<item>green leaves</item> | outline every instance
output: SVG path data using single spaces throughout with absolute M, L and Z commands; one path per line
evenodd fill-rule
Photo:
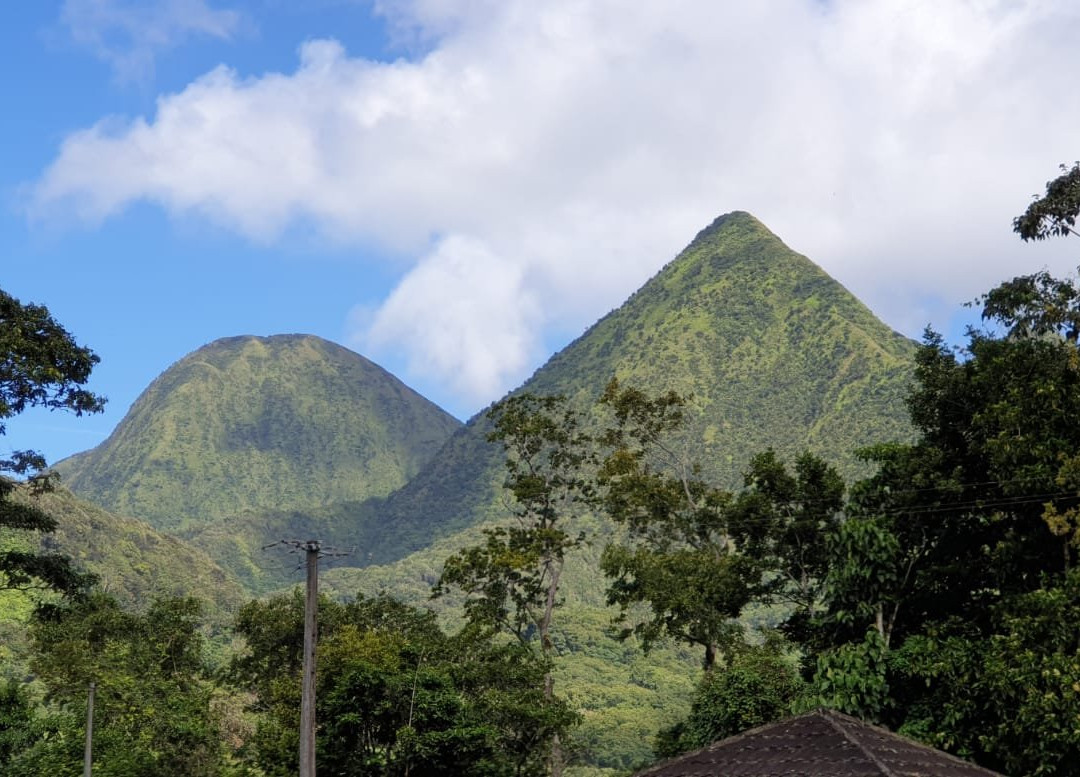
M 825 707 L 865 719 L 880 722 L 892 702 L 887 674 L 888 646 L 878 629 L 867 629 L 863 641 L 843 644 L 819 655 L 811 692 L 803 702 L 804 707 Z
M 1080 756 L 1080 638 L 1075 627 L 1080 617 L 1080 576 L 1072 571 L 1061 584 L 1007 599 L 994 608 L 992 633 L 988 636 L 969 633 L 948 634 L 935 630 L 907 641 L 892 661 L 897 679 L 924 690 L 908 710 L 905 727 L 931 743 L 974 757 L 981 763 L 1007 774 L 1044 775 L 1073 775 Z
M 5 431 L 3 420 L 24 411 L 28 406 L 68 410 L 78 415 L 102 411 L 105 400 L 82 388 L 99 359 L 91 350 L 77 345 L 71 335 L 53 319 L 44 306 L 22 303 L 0 289 L 0 436 Z
M 91 351 L 76 344 L 71 335 L 53 319 L 44 306 L 22 303 L 0 289 L 0 437 L 5 433 L 5 420 L 31 407 L 68 410 L 78 415 L 102 411 L 104 399 L 82 388 L 99 358 Z M 29 477 L 28 491 L 33 497 L 51 489 L 50 475 L 40 473 L 47 464 L 42 456 L 29 449 L 12 452 L 9 458 L 0 459 L 0 528 L 53 532 L 57 526 L 54 519 L 30 501 L 13 501 L 16 484 L 8 476 Z M 73 595 L 83 590 L 94 578 L 76 570 L 69 559 L 60 555 L 8 550 L 0 554 L 0 589 L 45 589 Z
M 640 635 L 646 647 L 665 636 L 705 647 L 705 667 L 713 666 L 719 646 L 731 638 L 734 622 L 759 587 L 764 568 L 760 561 L 739 551 L 737 530 L 748 525 L 732 523 L 732 494 L 703 482 L 696 466 L 682 457 L 670 439 L 682 423 L 685 399 L 670 393 L 655 398 L 612 381 L 600 402 L 613 410 L 613 425 L 603 435 L 604 442 L 615 447 L 606 456 L 599 471 L 603 507 L 614 520 L 626 528 L 627 541 L 609 544 L 601 559 L 601 568 L 609 579 L 608 602 L 620 606 L 620 618 L 625 621 L 635 605 L 647 603 L 651 612 L 624 633 Z
M 1046 183 L 1046 193 L 1042 198 L 1037 197 L 1024 213 L 1016 218 L 1013 223 L 1014 230 L 1024 240 L 1042 240 L 1055 236 L 1065 236 L 1077 233 L 1075 229 L 1076 219 L 1080 212 L 1080 161 L 1071 168 L 1061 165 L 1062 175 Z
M 913 444 L 884 444 L 862 451 L 877 473 L 853 486 L 846 520 L 832 531 L 825 592 L 828 608 L 817 637 L 823 641 L 814 682 L 814 701 L 879 721 L 1008 774 L 1072 775 L 1080 758 L 1080 639 L 1076 627 L 1080 614 L 1080 581 L 1075 570 L 1080 448 L 1080 360 L 1076 345 L 1080 319 L 1077 286 L 1041 273 L 1005 283 L 984 296 L 984 318 L 1002 325 L 1002 335 L 970 330 L 965 354 L 952 350 L 932 331 L 917 355 L 916 383 L 907 404 L 919 437 Z
M 143 774 L 215 777 L 222 774 L 225 754 L 217 717 L 211 706 L 213 687 L 204 674 L 203 640 L 199 631 L 200 605 L 193 599 L 164 599 L 155 601 L 142 615 L 123 611 L 112 597 L 97 592 L 84 599 L 44 610 L 33 626 L 33 671 L 46 686 L 49 705 L 40 725 L 54 727 L 55 735 L 44 737 L 15 757 L 31 773 L 47 764 L 63 763 L 54 773 L 76 773 L 81 761 L 82 716 L 89 682 L 95 682 L 95 755 L 101 775 Z M 81 713 L 69 719 L 63 711 L 77 710 Z
M 582 544 L 585 536 L 568 532 L 565 524 L 595 501 L 592 471 L 595 460 L 592 438 L 582 430 L 579 417 L 562 396 L 539 397 L 529 394 L 511 396 L 488 411 L 494 427 L 488 439 L 502 443 L 506 454 L 504 487 L 511 498 L 506 505 L 516 520 L 516 525 L 484 529 L 484 544 L 469 547 L 447 558 L 432 595 L 440 596 L 454 586 L 466 594 L 465 611 L 471 623 L 484 628 L 505 628 L 526 643 L 535 630 L 545 655 L 550 651 L 549 630 L 557 600 L 558 584 L 566 554 Z
M 326 600 L 320 603 L 320 638 L 317 701 L 319 770 L 334 774 L 400 775 L 409 774 L 536 775 L 542 773 L 548 745 L 555 734 L 566 730 L 575 717 L 561 701 L 544 699 L 543 680 L 546 665 L 519 644 L 499 644 L 487 633 L 471 628 L 452 636 L 442 633 L 430 611 L 411 608 L 383 595 L 342 604 Z M 253 745 L 252 761 L 268 774 L 289 774 L 296 757 L 302 615 L 299 598 L 280 596 L 246 605 L 237 627 L 248 643 L 248 651 L 233 664 L 233 679 L 256 694 L 256 706 L 263 714 Z

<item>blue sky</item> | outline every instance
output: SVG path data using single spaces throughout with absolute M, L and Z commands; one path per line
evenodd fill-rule
M 33 413 L 10 422 L 4 448 L 38 447 L 51 461 L 102 442 L 145 386 L 172 362 L 213 339 L 239 334 L 315 333 L 373 358 L 459 417 L 466 418 L 527 377 L 549 354 L 624 299 L 720 212 L 747 209 L 856 293 L 888 324 L 915 337 L 927 323 L 955 332 L 964 313 L 958 306 L 1005 277 L 1042 268 L 1070 272 L 1080 255 L 1076 242 L 1023 246 L 1011 235 L 1010 220 L 1061 164 L 1080 157 L 1080 109 L 1074 99 L 1080 14 L 1072 0 L 779 0 L 775 2 L 535 0 L 158 0 L 68 0 L 10 4 L 0 31 L 4 54 L 0 156 L 0 287 L 24 301 L 43 302 L 66 327 L 102 357 L 91 386 L 110 399 L 108 413 L 91 419 Z

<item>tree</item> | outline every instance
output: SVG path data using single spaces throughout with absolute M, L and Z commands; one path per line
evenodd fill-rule
M 507 506 L 516 523 L 484 530 L 485 543 L 462 550 L 447 559 L 433 594 L 438 597 L 454 587 L 464 592 L 466 617 L 476 628 L 505 628 L 523 644 L 536 643 L 548 668 L 544 681 L 544 698 L 548 704 L 554 701 L 554 678 L 549 666 L 554 654 L 551 632 L 565 556 L 584 542 L 584 534 L 572 534 L 566 524 L 593 503 L 594 487 L 590 470 L 595 460 L 592 438 L 581 428 L 581 419 L 564 397 L 521 394 L 502 400 L 487 414 L 495 426 L 488 439 L 504 445 L 507 475 L 503 485 L 511 497 Z M 561 772 L 561 753 L 557 734 L 552 744 L 551 771 L 555 776 Z
M 605 511 L 626 531 L 626 541 L 610 543 L 603 552 L 600 566 L 609 579 L 608 602 L 619 606 L 623 621 L 637 605 L 647 604 L 651 613 L 623 632 L 624 637 L 633 633 L 641 637 L 646 647 L 664 636 L 704 647 L 704 667 L 712 669 L 721 648 L 742 636 L 736 620 L 747 603 L 759 592 L 765 567 L 761 560 L 739 551 L 748 522 L 733 521 L 733 495 L 701 480 L 699 468 L 684 460 L 669 439 L 681 427 L 686 399 L 672 392 L 655 397 L 612 380 L 600 401 L 612 411 L 614 423 L 602 437 L 609 450 L 599 472 Z
M 1073 570 L 1058 584 L 1006 599 L 993 608 L 991 636 L 971 632 L 945 634 L 935 630 L 908 640 L 890 662 L 902 688 L 917 688 L 920 693 L 897 700 L 906 706 L 905 730 L 937 746 L 951 749 L 1005 774 L 1061 776 L 1076 774 L 1080 758 L 1080 741 L 1076 733 L 1076 722 L 1080 717 L 1080 630 L 1080 572 Z
M 1075 228 L 1077 216 L 1080 215 L 1080 162 L 1076 162 L 1071 169 L 1061 164 L 1062 175 L 1046 183 L 1046 194 L 1041 198 L 1036 196 L 1034 201 L 1023 214 L 1013 220 L 1014 231 L 1025 241 L 1046 239 L 1055 236 L 1079 235 Z
M 1068 773 L 1075 731 L 1056 722 L 1073 718 L 1076 675 L 1075 599 L 1076 521 L 1080 504 L 1080 426 L 1080 354 L 1073 334 L 1078 298 L 1071 284 L 1043 274 L 1005 283 L 985 295 L 983 316 L 999 325 L 996 333 L 971 329 L 965 351 L 959 354 L 931 331 L 917 354 L 915 380 L 907 407 L 918 436 L 914 442 L 877 445 L 862 454 L 878 471 L 853 486 L 844 522 L 832 533 L 826 600 L 814 692 L 817 700 L 884 723 L 1008 773 Z
M 192 599 L 159 599 L 142 614 L 123 612 L 116 600 L 98 591 L 85 597 L 40 609 L 31 628 L 33 647 L 31 668 L 46 688 L 44 715 L 38 725 L 46 733 L 13 758 L 13 774 L 75 773 L 80 769 L 87 686 L 92 680 L 96 683 L 94 722 L 95 773 L 106 775 L 152 774 L 216 777 L 222 774 L 226 761 L 217 717 L 211 705 L 214 687 L 205 676 L 199 602 Z
M 9 763 L 14 756 L 32 744 L 35 738 L 33 729 L 34 717 L 34 704 L 28 693 L 26 686 L 13 680 L 7 680 L 0 688 L 0 768 Z
M 805 689 L 793 656 L 789 655 L 785 642 L 775 634 L 770 634 L 761 645 L 740 645 L 724 658 L 722 670 L 705 673 L 695 692 L 689 717 L 671 728 L 661 731 L 656 740 L 655 753 L 658 758 L 669 758 L 781 718 L 790 713 Z
M 733 508 L 733 522 L 739 526 L 743 542 L 743 552 L 764 560 L 772 578 L 766 588 L 766 599 L 785 603 L 794 608 L 782 629 L 798 642 L 807 642 L 812 625 L 823 603 L 824 587 L 829 569 L 828 538 L 839 529 L 844 501 L 845 484 L 833 466 L 808 451 L 797 457 L 793 475 L 771 449 L 753 456 L 744 478 L 744 489 L 738 496 Z
M 410 607 L 381 594 L 343 604 L 327 600 L 321 602 L 318 709 L 317 757 L 320 771 L 341 775 L 476 774 L 494 777 L 543 774 L 551 736 L 567 727 L 573 714 L 561 703 L 546 704 L 542 692 L 543 663 L 517 642 L 497 644 L 489 634 L 468 628 L 455 635 L 444 635 L 430 611 Z M 229 674 L 235 683 L 254 694 L 260 721 L 248 758 L 268 775 L 293 774 L 297 739 L 303 604 L 299 596 L 285 595 L 244 605 L 236 625 L 247 644 L 246 651 L 234 660 Z
M 1080 448 L 1080 428 L 1073 422 L 1080 412 L 1080 371 L 1076 348 L 1060 337 L 997 335 L 972 330 L 969 335 L 966 358 L 962 359 L 931 331 L 916 358 L 916 381 L 907 405 L 919 438 L 913 443 L 882 444 L 863 451 L 862 456 L 877 467 L 877 473 L 853 486 L 846 521 L 834 535 L 828 583 L 830 625 L 836 642 L 861 641 L 868 627 L 875 627 L 887 645 L 901 644 L 908 635 L 924 632 L 928 625 L 957 619 L 988 629 L 990 608 L 1004 597 L 1030 592 L 1065 572 L 1073 556 L 1068 537 L 1056 535 L 1044 517 L 1048 504 L 1059 513 L 1077 506 L 1077 492 L 1059 484 L 1064 470 Z
M 66 410 L 77 414 L 101 412 L 104 399 L 82 388 L 99 358 L 91 351 L 77 344 L 69 333 L 53 319 L 44 306 L 22 303 L 0 289 L 0 437 L 6 432 L 6 420 L 32 407 Z M 43 472 L 47 462 L 34 450 L 18 450 L 0 461 L 0 528 L 51 533 L 56 527 L 56 520 L 29 501 L 13 499 L 19 483 L 13 478 L 29 478 L 29 494 L 33 495 L 52 488 L 52 478 Z M 0 588 L 15 589 L 40 588 L 72 593 L 86 586 L 92 578 L 77 571 L 66 557 L 58 554 L 38 553 L 28 549 L 15 549 L 0 552 Z

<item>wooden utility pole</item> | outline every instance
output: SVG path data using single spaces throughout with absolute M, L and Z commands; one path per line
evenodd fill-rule
M 321 544 L 315 540 L 309 540 L 304 545 L 306 560 L 306 584 L 301 712 L 299 758 L 299 777 L 316 777 L 315 742 L 315 668 L 317 633 L 318 579 L 318 560 Z
M 96 683 L 92 680 L 89 684 L 86 723 L 84 757 L 83 777 L 91 777 L 92 765 L 93 714 Z
M 318 585 L 318 561 L 321 556 L 345 556 L 351 553 L 324 547 L 319 540 L 283 540 L 264 546 L 263 551 L 275 546 L 283 545 L 289 548 L 290 553 L 305 553 L 306 576 L 301 706 L 299 740 L 299 777 L 316 777 L 316 664 Z

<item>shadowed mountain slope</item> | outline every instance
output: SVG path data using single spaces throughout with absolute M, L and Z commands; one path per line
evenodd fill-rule
M 461 423 L 372 362 L 344 348 L 312 335 L 280 335 L 271 337 L 231 337 L 212 342 L 175 363 L 147 388 L 104 444 L 59 463 L 56 468 L 72 491 L 114 512 L 137 516 L 162 529 L 194 528 L 251 509 L 309 509 L 318 505 L 384 496 L 409 481 Z

